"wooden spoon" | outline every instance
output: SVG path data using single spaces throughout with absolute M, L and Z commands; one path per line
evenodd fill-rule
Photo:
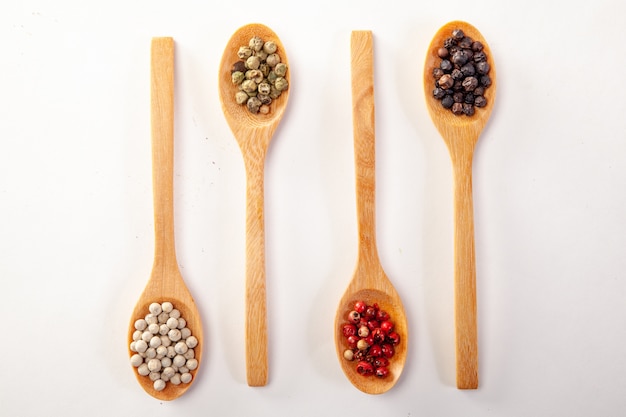
M 480 134 L 488 121 L 495 102 L 496 88 L 496 70 L 490 48 L 478 30 L 470 24 L 460 21 L 452 21 L 441 27 L 432 40 L 427 53 L 424 72 L 424 84 L 427 107 L 434 124 L 442 136 L 449 150 L 454 172 L 455 266 L 454 286 L 455 296 L 455 316 L 457 385 L 458 389 L 476 389 L 478 385 L 478 366 L 476 284 L 472 191 L 472 163 L 474 150 Z M 489 75 L 493 84 L 485 90 L 486 107 L 477 109 L 473 116 L 457 116 L 447 109 L 443 108 L 438 100 L 433 97 L 434 81 L 432 74 L 433 69 L 439 65 L 440 59 L 437 55 L 438 48 L 442 46 L 445 39 L 449 37 L 454 29 L 461 29 L 466 35 L 483 44 L 490 68 Z
M 286 52 L 278 36 L 269 28 L 261 24 L 248 24 L 238 29 L 231 37 L 225 49 L 221 60 L 219 72 L 219 91 L 222 108 L 226 119 L 240 147 L 243 156 L 246 173 L 247 190 L 246 227 L 246 326 L 246 355 L 247 381 L 249 386 L 263 386 L 267 384 L 268 374 L 268 350 L 266 315 L 265 241 L 264 222 L 264 164 L 267 151 L 272 137 L 285 111 L 289 95 L 289 90 L 283 91 L 281 95 L 270 104 L 269 114 L 251 114 L 246 106 L 237 104 L 234 97 L 239 88 L 231 82 L 231 67 L 239 60 L 237 53 L 240 46 L 247 45 L 252 37 L 259 36 L 265 41 L 274 41 L 278 47 L 277 51 L 283 63 L 288 64 Z M 290 69 L 285 78 L 290 81 Z
M 194 349 L 196 360 L 201 364 L 203 345 L 203 331 L 200 315 L 193 298 L 185 284 L 179 270 L 176 257 L 174 235 L 173 186 L 174 114 L 174 42 L 172 38 L 153 38 L 151 50 L 151 118 L 155 243 L 154 261 L 150 278 L 132 313 L 129 329 L 129 346 L 134 332 L 134 322 L 149 313 L 149 305 L 154 302 L 160 303 L 170 301 L 187 322 L 187 326 L 198 340 L 198 344 Z M 175 385 L 168 382 L 164 390 L 156 391 L 151 380 L 138 374 L 134 367 L 133 369 L 138 381 L 146 392 L 157 399 L 167 401 L 176 399 L 188 390 L 195 379 L 198 368 L 190 372 L 193 378 L 191 383 Z
M 375 205 L 375 143 L 373 49 L 373 37 L 371 31 L 353 31 L 351 38 L 351 59 L 353 118 L 358 229 L 359 236 L 357 265 L 352 279 L 339 303 L 335 319 L 335 342 L 338 358 L 345 375 L 356 388 L 368 394 L 380 394 L 386 392 L 396 384 L 403 370 L 406 359 L 408 336 L 406 316 L 400 297 L 383 270 L 378 255 L 376 244 Z M 347 322 L 348 313 L 354 309 L 355 302 L 360 300 L 364 301 L 369 305 L 377 303 L 381 309 L 388 312 L 397 332 L 400 336 L 400 342 L 396 347 L 395 354 L 390 360 L 389 375 L 385 378 L 380 379 L 374 376 L 365 377 L 356 372 L 356 362 L 346 360 L 343 355 L 348 346 L 342 331 L 342 325 Z

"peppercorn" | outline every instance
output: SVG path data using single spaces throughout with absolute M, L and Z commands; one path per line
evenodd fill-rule
M 439 80 L 438 85 L 439 83 L 440 88 L 444 89 L 445 90 L 453 87 L 454 83 L 454 81 L 451 75 L 449 74 L 444 74 Z
M 446 95 L 441 101 L 443 107 L 446 108 L 451 108 L 454 103 L 454 102 L 453 98 L 449 95 Z
M 245 73 L 247 69 L 246 69 L 244 61 L 237 61 L 233 66 L 231 72 L 232 73 L 236 72 L 240 72 Z
M 451 32 L 451 36 L 445 39 L 442 46 L 437 47 L 436 54 L 441 60 L 438 66 L 434 68 L 432 73 L 435 84 L 432 96 L 441 101 L 443 107 L 450 110 L 456 115 L 463 115 L 472 116 L 475 112 L 477 107 L 483 107 L 487 104 L 484 95 L 485 91 L 491 84 L 491 79 L 488 75 L 490 68 L 483 44 L 479 41 L 474 41 L 471 37 L 464 34 L 462 30 L 457 28 Z

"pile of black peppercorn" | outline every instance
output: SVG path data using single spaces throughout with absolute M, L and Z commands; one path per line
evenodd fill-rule
M 487 103 L 484 93 L 491 84 L 491 79 L 488 74 L 490 70 L 490 66 L 483 48 L 483 44 L 465 35 L 461 29 L 454 29 L 451 37 L 444 40 L 444 45 L 437 50 L 437 54 L 441 61 L 439 66 L 433 69 L 433 76 L 435 80 L 435 87 L 433 91 L 433 96 L 440 101 L 443 107 L 451 110 L 453 114 L 472 116 L 475 112 L 476 107 L 484 107 Z

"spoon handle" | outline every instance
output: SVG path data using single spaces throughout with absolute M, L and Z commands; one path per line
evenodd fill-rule
M 455 260 L 455 277 L 454 282 L 455 304 L 456 363 L 457 375 L 457 388 L 462 389 L 476 389 L 478 385 L 478 354 L 477 331 L 476 280 L 472 184 L 472 148 L 453 155 L 454 175 L 454 194 L 455 238 L 454 242 Z
M 264 215 L 264 173 L 265 147 L 242 147 L 246 172 L 246 288 L 245 303 L 246 361 L 247 381 L 249 386 L 263 386 L 267 384 L 268 374 L 268 344 L 266 315 L 267 311 L 266 302 L 265 238 Z M 252 143 L 257 143 L 253 139 Z
M 153 184 L 155 243 L 155 265 L 173 267 L 178 268 L 175 259 L 174 228 L 173 200 L 174 130 L 174 42 L 172 37 L 152 38 L 151 53 L 151 130 L 152 144 Z
M 374 88 L 373 36 L 371 31 L 353 31 L 351 35 L 351 77 L 354 145 L 355 156 L 356 192 L 359 241 L 359 251 L 358 256 L 359 264 L 365 263 L 373 266 L 378 263 L 378 257 L 376 245 L 375 214 L 375 111 Z

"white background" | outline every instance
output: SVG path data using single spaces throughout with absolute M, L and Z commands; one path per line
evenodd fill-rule
M 347 415 L 375 416 L 619 416 L 626 407 L 626 163 L 626 88 L 623 21 L 626 5 L 622 0 L 501 2 L 333 1 L 299 2 L 112 1 L 23 1 L 0 5 L 0 295 L 0 414 L 8 416 L 135 416 L 139 415 L 288 416 Z M 180 399 L 165 404 L 147 395 L 137 383 L 128 362 L 126 340 L 129 315 L 150 274 L 153 251 L 151 162 L 149 116 L 149 50 L 152 36 L 174 36 L 176 43 L 176 127 L 175 194 L 177 252 L 181 271 L 201 310 L 205 337 L 204 360 L 194 386 Z M 474 156 L 474 185 L 481 386 L 477 391 L 457 391 L 454 383 L 452 173 L 446 148 L 425 108 L 422 70 L 427 46 L 440 25 L 459 18 L 477 26 L 490 44 L 498 70 L 497 104 Z M 375 39 L 377 159 L 377 225 L 380 256 L 386 272 L 403 298 L 410 326 L 409 356 L 399 383 L 388 393 L 374 397 L 361 393 L 344 378 L 334 351 L 333 328 L 335 308 L 355 268 L 357 246 L 350 85 L 350 31 L 372 29 Z M 274 137 L 266 163 L 266 220 L 270 355 L 270 384 L 259 389 L 246 386 L 244 360 L 244 253 L 245 179 L 241 154 L 221 112 L 216 73 L 225 44 L 237 28 L 251 22 L 265 23 L 282 38 L 291 64 L 291 91 L 288 111 Z

